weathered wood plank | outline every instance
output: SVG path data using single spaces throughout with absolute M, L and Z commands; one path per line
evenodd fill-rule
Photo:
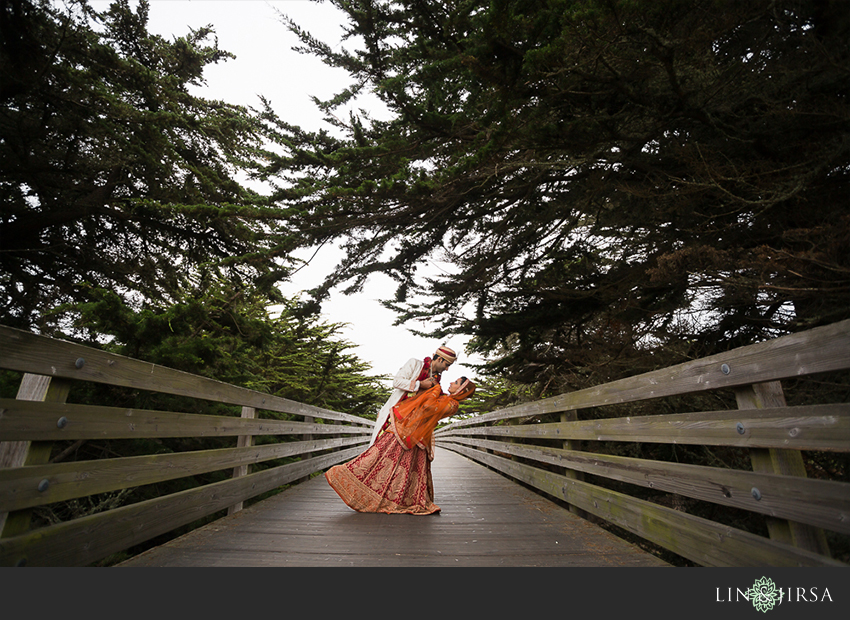
M 345 434 L 370 435 L 372 422 L 360 418 L 357 425 L 308 424 L 303 422 L 263 419 L 250 419 L 233 417 L 72 404 L 42 403 L 0 398 L 0 438 L 7 440 L 31 439 L 46 440 L 108 439 L 180 437 L 217 437 L 246 435 Z
M 309 473 L 349 459 L 360 452 L 360 448 L 354 448 L 201 487 L 91 515 L 78 519 L 39 529 L 22 535 L 0 539 L 0 566 L 86 566 L 104 557 L 224 509 L 231 505 L 298 479 Z
M 207 378 L 65 341 L 42 336 L 0 325 L 0 349 L 2 356 L 0 367 L 21 372 L 86 381 L 153 391 L 298 415 L 360 423 L 362 418 L 254 391 Z
M 716 355 L 590 388 L 512 407 L 452 423 L 448 428 L 456 428 L 492 421 L 651 399 L 675 395 L 735 387 L 850 368 L 850 319 L 833 324 L 786 336 Z
M 268 461 L 273 459 L 304 455 L 328 449 L 360 445 L 365 446 L 368 438 L 335 438 L 329 439 L 178 453 L 172 453 L 87 461 L 50 464 L 0 470 L 0 509 L 16 510 L 159 482 Z
M 521 425 L 454 428 L 447 427 L 435 432 L 435 437 L 470 436 L 494 436 L 544 439 L 668 443 L 700 445 L 718 445 L 748 448 L 792 448 L 797 450 L 850 451 L 850 403 L 840 403 L 797 407 L 779 407 L 756 410 L 731 410 L 592 420 Z
M 500 457 L 455 444 L 451 449 L 565 501 L 639 536 L 705 566 L 847 566 L 837 560 L 771 540 L 730 527 L 599 487 L 580 480 L 572 479 Z
M 455 437 L 453 443 L 483 450 L 493 450 L 598 476 L 714 503 L 826 528 L 837 532 L 850 533 L 850 483 L 809 479 L 780 475 L 657 461 L 544 447 Z M 757 489 L 759 499 L 754 498 L 753 489 Z

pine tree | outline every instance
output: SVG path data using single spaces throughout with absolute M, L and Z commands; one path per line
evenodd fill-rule
M 286 275 L 287 241 L 277 230 L 279 212 L 264 205 L 264 199 L 241 185 L 238 172 L 248 172 L 262 142 L 257 118 L 244 108 L 191 95 L 190 87 L 204 84 L 204 68 L 233 56 L 209 41 L 214 32 L 206 27 L 170 41 L 147 32 L 148 1 L 140 1 L 134 13 L 128 0 L 119 0 L 99 14 L 83 0 L 56 3 L 49 0 L 7 0 L 0 10 L 0 231 L 0 289 L 4 295 L 0 323 L 49 331 L 49 310 L 59 304 L 85 298 L 86 285 L 134 293 L 136 298 L 166 301 L 179 295 L 179 289 L 202 267 L 262 285 L 273 296 L 273 283 Z
M 426 316 L 440 322 L 434 336 L 452 332 L 471 334 L 475 350 L 494 356 L 489 370 L 522 382 L 547 382 L 567 375 L 573 387 L 604 380 L 850 317 L 850 211 L 848 207 L 850 8 L 846 3 L 814 0 L 586 1 L 559 0 L 433 1 L 333 1 L 348 17 L 347 34 L 360 47 L 329 46 L 289 22 L 290 29 L 301 36 L 302 50 L 350 73 L 351 86 L 320 105 L 329 112 L 368 90 L 378 95 L 389 110 L 390 120 L 375 120 L 365 112 L 337 121 L 342 139 L 277 124 L 288 152 L 267 170 L 293 183 L 276 197 L 300 218 L 305 243 L 341 242 L 348 256 L 314 295 L 319 303 L 333 286 L 355 293 L 373 270 L 391 274 L 399 283 L 397 298 L 387 302 L 403 320 Z M 419 267 L 430 258 L 445 259 L 454 267 L 450 274 L 426 277 Z

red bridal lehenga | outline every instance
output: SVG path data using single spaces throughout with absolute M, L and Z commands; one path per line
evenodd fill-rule
M 427 515 L 439 512 L 441 508 L 433 503 L 434 493 L 430 464 L 433 459 L 433 430 L 439 420 L 455 414 L 458 409 L 458 397 L 443 395 L 438 384 L 413 399 L 405 400 L 394 406 L 384 429 L 372 446 L 351 461 L 331 468 L 325 474 L 326 480 L 348 506 L 357 512 L 378 512 L 390 514 L 406 514 Z M 462 395 L 460 399 L 467 397 L 470 392 Z

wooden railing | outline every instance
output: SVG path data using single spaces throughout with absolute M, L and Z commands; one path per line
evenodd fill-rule
M 576 514 L 591 515 L 702 566 L 782 566 L 845 565 L 831 557 L 824 529 L 845 537 L 850 533 L 850 482 L 808 476 L 801 451 L 850 453 L 850 405 L 846 402 L 787 407 L 781 381 L 850 369 L 850 320 L 665 369 L 459 421 L 443 427 L 434 434 L 438 445 L 455 451 L 568 504 Z M 742 450 L 753 470 L 639 458 L 629 455 L 646 447 L 646 443 Z M 720 390 L 730 390 L 736 402 L 730 410 L 669 413 L 669 398 Z M 688 512 L 687 507 L 704 502 L 763 516 L 764 527 L 754 532 Z M 646 400 L 664 414 L 615 417 L 605 411 Z
M 213 514 L 238 511 L 244 501 L 355 457 L 368 442 L 373 422 L 363 418 L 319 408 L 91 348 L 0 326 L 0 368 L 24 373 L 16 399 L 0 400 L 0 566 L 85 566 Z M 230 471 L 231 478 L 31 530 L 31 511 L 36 507 L 213 472 Z M 53 446 L 59 441 L 175 438 L 232 437 L 234 447 L 71 462 L 50 463 Z M 186 411 L 156 411 L 66 403 L 71 384 L 77 380 L 233 405 L 233 415 L 203 415 Z M 250 466 L 293 457 L 299 460 L 249 473 Z M 252 437 L 275 438 L 262 445 L 252 445 Z M 305 421 L 276 419 L 275 414 L 294 416 Z
M 781 381 L 850 370 L 850 320 L 619 381 L 455 422 L 437 431 L 436 442 L 566 503 L 574 512 L 607 522 L 702 566 L 750 566 L 845 565 L 831 557 L 826 532 L 850 536 L 850 482 L 807 475 L 804 455 L 850 453 L 850 403 L 786 405 Z M 84 566 L 218 512 L 239 510 L 242 502 L 351 458 L 365 449 L 373 423 L 362 418 L 298 403 L 79 345 L 0 326 L 0 368 L 24 373 L 17 399 L 0 399 L 0 562 L 1 566 Z M 232 471 L 232 478 L 31 530 L 31 511 L 37 507 L 212 472 Z M 83 440 L 176 438 L 231 437 L 235 447 L 72 462 L 49 462 L 57 444 Z M 77 380 L 232 405 L 232 415 L 207 415 L 185 411 L 157 411 L 65 403 L 71 384 Z M 629 448 L 664 445 L 742 451 L 752 470 L 638 458 Z M 669 399 L 716 391 L 733 393 L 736 409 L 670 412 Z M 725 507 L 764 519 L 758 532 L 690 512 L 690 502 Z M 655 408 L 666 413 L 620 417 L 606 413 L 632 403 Z M 250 466 L 288 457 L 300 460 L 249 473 Z M 252 446 L 256 436 L 281 440 Z M 274 419 L 277 414 L 289 414 L 305 421 Z

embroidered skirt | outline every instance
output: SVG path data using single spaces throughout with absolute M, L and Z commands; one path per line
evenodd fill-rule
M 391 431 L 380 434 L 373 445 L 351 461 L 331 468 L 324 474 L 329 484 L 349 507 L 358 512 L 378 512 L 390 514 L 409 514 L 424 515 L 437 513 L 441 509 L 433 503 L 434 492 L 429 459 L 425 450 L 417 447 L 405 451 Z

